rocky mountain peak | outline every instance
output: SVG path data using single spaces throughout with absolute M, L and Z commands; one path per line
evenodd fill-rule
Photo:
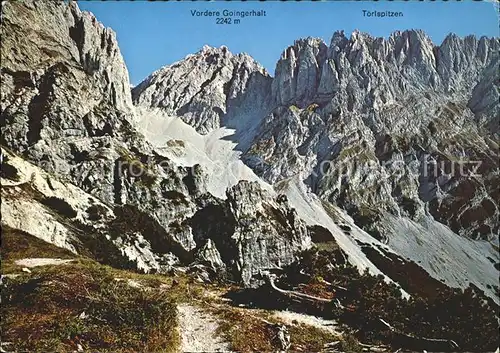
M 231 112 L 231 102 L 237 98 L 245 100 L 244 96 L 259 94 L 265 97 L 268 87 L 269 76 L 263 67 L 247 54 L 241 54 L 233 55 L 225 45 L 218 48 L 204 46 L 200 51 L 174 64 L 163 68 L 154 73 L 144 81 L 132 90 L 133 98 L 136 104 L 164 110 L 167 114 L 180 116 L 184 121 L 196 128 L 199 132 L 204 134 L 220 126 L 222 119 L 229 119 L 236 114 Z M 237 104 L 242 107 L 243 102 Z
M 93 74 L 96 73 L 101 76 L 110 78 L 108 88 L 113 102 L 120 110 L 129 110 L 132 106 L 130 87 L 129 75 L 119 48 L 115 32 L 110 28 L 106 28 L 102 23 L 98 22 L 94 15 L 88 12 L 81 12 L 78 7 L 71 3 L 70 7 L 75 23 L 74 27 L 70 29 L 70 35 L 78 48 L 80 58 L 80 62 L 86 72 Z
M 322 66 L 326 56 L 327 46 L 321 39 L 309 37 L 295 41 L 293 46 L 288 47 L 282 54 L 276 66 L 275 75 L 272 86 L 272 93 L 274 100 L 278 105 L 282 105 L 294 103 L 301 105 L 312 99 L 316 93 L 319 80 L 321 76 Z

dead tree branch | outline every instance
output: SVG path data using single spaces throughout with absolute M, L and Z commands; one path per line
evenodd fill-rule
M 380 318 L 379 321 L 387 328 L 392 332 L 393 336 L 393 344 L 417 350 L 438 351 L 443 352 L 449 351 L 448 352 L 456 351 L 459 347 L 455 341 L 447 339 L 432 338 L 418 337 L 408 334 L 401 332 L 393 327 L 388 323 L 384 320 Z
M 303 301 L 307 302 L 316 303 L 331 303 L 333 300 L 318 297 L 298 292 L 297 291 L 285 290 L 278 287 L 277 286 L 274 281 L 274 276 L 273 276 L 265 272 L 264 276 L 272 288 L 272 289 L 281 294 L 293 300 Z

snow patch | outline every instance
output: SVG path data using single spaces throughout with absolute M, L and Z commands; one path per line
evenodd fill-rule
M 241 180 L 256 181 L 266 190 L 272 191 L 272 187 L 256 175 L 253 171 L 240 160 L 241 151 L 236 150 L 236 143 L 229 138 L 234 135 L 235 129 L 221 128 L 204 135 L 199 134 L 195 129 L 178 118 L 169 116 L 159 110 L 146 110 L 142 108 L 137 108 L 136 113 L 140 116 L 137 127 L 153 145 L 158 153 L 170 159 L 180 166 L 190 167 L 199 164 L 203 167 L 208 176 L 207 189 L 214 196 L 225 199 L 226 189 L 235 185 Z

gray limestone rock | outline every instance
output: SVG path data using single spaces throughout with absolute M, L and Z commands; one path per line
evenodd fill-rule
M 237 119 L 239 115 L 253 113 L 257 116 L 260 110 L 256 109 L 255 101 L 261 104 L 266 101 L 270 87 L 270 78 L 266 71 L 249 56 L 245 54 L 234 55 L 225 47 L 216 48 L 204 46 L 197 54 L 187 56 L 184 60 L 164 67 L 150 75 L 147 79 L 134 88 L 132 92 L 135 104 L 147 107 L 160 108 L 171 115 L 178 116 L 204 134 L 220 127 L 222 122 L 230 124 L 232 119 Z
M 499 199 L 494 186 L 498 181 L 498 159 L 495 147 L 498 143 L 498 39 L 449 36 L 438 47 L 421 31 L 394 32 L 387 40 L 355 31 L 349 39 L 341 32 L 334 33 L 329 49 L 320 40 L 308 39 L 299 41 L 284 51 L 276 67 L 276 76 L 272 83 L 275 106 L 263 121 L 253 142 L 244 153 L 245 162 L 267 181 L 274 183 L 298 174 L 303 176 L 313 191 L 326 200 L 338 204 L 377 233 L 374 220 L 367 222 L 365 218 L 370 209 L 382 209 L 398 216 L 420 220 L 431 217 L 446 224 L 457 233 L 475 238 L 490 238 L 497 234 L 500 224 Z M 482 162 L 481 177 L 470 176 L 471 163 Z M 422 175 L 430 160 L 438 161 L 428 174 Z M 468 203 L 471 197 L 479 201 L 473 205 Z M 316 75 L 316 80 L 304 79 Z
M 2 32 L 2 116 L 2 144 L 40 168 L 66 183 L 76 185 L 81 191 L 80 197 L 91 194 L 113 213 L 104 221 L 98 213 L 92 215 L 98 221 L 73 226 L 112 247 L 102 251 L 121 253 L 143 270 L 168 271 L 176 262 L 185 265 L 202 259 L 222 271 L 226 270 L 237 280 L 249 285 L 253 273 L 276 262 L 290 262 L 296 252 L 308 246 L 308 233 L 288 205 L 277 204 L 256 185 L 242 183 L 228 192 L 228 200 L 220 200 L 206 193 L 204 169 L 198 165 L 182 167 L 156 153 L 134 126 L 135 117 L 128 75 L 113 32 L 100 24 L 91 14 L 80 11 L 75 3 L 26 1 L 5 3 L 3 11 Z M 247 55 L 233 55 L 224 47 L 218 49 L 205 47 L 202 51 L 179 63 L 161 70 L 136 89 L 136 102 L 159 105 L 195 125 L 202 133 L 217 128 L 222 121 L 232 124 L 237 115 L 246 114 L 249 120 L 261 113 L 252 109 L 254 102 L 269 99 L 270 79 L 266 72 Z M 89 241 L 71 233 L 78 246 L 72 250 L 88 251 Z M 8 211 L 15 226 L 21 214 L 15 203 Z M 179 85 L 169 89 L 172 95 L 155 90 L 175 83 Z M 62 234 L 57 242 L 66 244 Z

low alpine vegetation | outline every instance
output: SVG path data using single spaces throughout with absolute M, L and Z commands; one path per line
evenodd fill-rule
M 176 307 L 166 291 L 132 287 L 127 281 L 118 281 L 112 269 L 89 260 L 78 260 L 60 267 L 45 267 L 33 270 L 33 274 L 25 274 L 15 278 L 8 278 L 2 291 L 2 340 L 11 342 L 12 346 L 21 351 L 37 352 L 86 350 L 105 352 L 164 351 L 174 351 L 178 344 L 178 334 L 176 330 Z
M 498 310 L 494 303 L 472 285 L 465 290 L 440 286 L 432 296 L 426 296 L 421 293 L 411 293 L 411 299 L 403 299 L 399 286 L 392 283 L 387 283 L 382 276 L 374 276 L 366 272 L 360 274 L 357 269 L 347 264 L 335 263 L 331 254 L 326 251 L 306 251 L 301 255 L 299 260 L 288 267 L 280 283 L 294 287 L 315 286 L 323 286 L 325 292 L 339 300 L 320 308 L 323 316 L 336 317 L 347 326 L 357 331 L 357 338 L 363 342 L 392 344 L 396 348 L 421 349 L 420 344 L 425 341 L 427 345 L 443 343 L 432 339 L 443 339 L 443 342 L 455 342 L 461 351 L 494 351 L 500 343 L 498 332 L 499 325 L 495 314 Z M 384 325 L 381 320 L 392 325 L 393 331 Z M 333 303 L 341 304 L 342 310 Z

